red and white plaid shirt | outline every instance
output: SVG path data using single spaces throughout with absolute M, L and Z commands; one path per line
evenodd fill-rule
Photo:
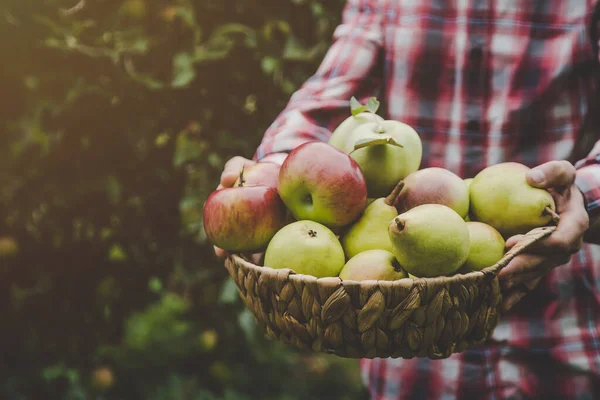
M 600 112 L 600 108 L 591 109 L 599 90 L 598 47 L 600 0 L 349 0 L 344 10 L 342 23 L 335 32 L 333 44 L 316 73 L 295 94 L 267 132 L 255 155 L 256 160 L 277 152 L 288 152 L 303 142 L 317 140 L 327 141 L 333 129 L 349 114 L 349 100 L 352 95 L 363 101 L 374 95 L 381 101 L 382 116 L 410 124 L 420 134 L 423 144 L 423 167 L 444 167 L 467 179 L 488 165 L 515 160 L 532 167 L 551 160 L 567 159 L 585 128 L 593 134 L 600 134 L 600 123 L 584 119 Z M 568 264 L 555 269 L 538 288 L 504 316 L 488 344 L 443 360 L 413 359 L 378 359 L 361 361 L 363 376 L 373 399 L 581 399 L 600 399 L 600 246 L 585 244 Z M 577 161 L 577 184 L 584 194 L 590 215 L 600 211 L 600 141 L 587 157 Z

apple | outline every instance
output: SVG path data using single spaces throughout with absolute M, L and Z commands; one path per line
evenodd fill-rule
M 372 122 L 383 121 L 383 118 L 376 114 L 368 112 L 360 112 L 355 115 L 351 115 L 339 124 L 330 137 L 328 143 L 341 150 L 345 150 L 352 131 L 363 124 Z
M 367 182 L 368 196 L 372 198 L 386 197 L 393 189 L 398 182 L 419 169 L 422 159 L 422 143 L 420 137 L 412 127 L 399 121 L 373 117 L 371 122 L 367 122 L 367 117 L 361 115 L 370 113 L 375 116 L 380 104 L 375 98 L 370 98 L 365 106 L 361 104 L 353 97 L 351 101 L 351 114 L 356 117 L 361 116 L 360 121 L 350 125 L 346 128 L 341 124 L 338 130 L 343 128 L 348 132 L 343 136 L 347 139 L 330 138 L 330 142 L 334 142 L 344 152 L 350 155 L 360 167 Z
M 307 220 L 300 220 L 285 226 L 274 235 L 266 250 L 264 260 L 264 266 L 276 269 L 288 268 L 296 273 L 310 275 L 318 278 L 338 276 L 345 263 L 345 256 L 341 244 L 333 231 L 318 222 Z
M 264 250 L 275 233 L 286 224 L 286 208 L 278 194 L 277 189 L 262 185 L 254 186 L 237 186 L 219 189 L 211 193 L 204 206 L 203 220 L 205 232 L 209 241 L 215 246 L 228 252 L 248 252 L 257 253 Z
M 281 166 L 278 181 L 278 191 L 281 198 L 296 220 L 310 220 L 318 222 L 332 229 L 341 228 L 356 220 L 366 207 L 367 199 L 367 190 L 365 178 L 359 166 L 351 157 L 335 147 L 325 142 L 306 142 L 292 150 Z
M 419 136 L 413 128 L 401 122 L 392 120 L 385 120 L 381 122 L 362 124 L 351 133 L 350 145 L 346 150 L 361 168 L 367 182 L 369 197 L 386 197 L 398 182 L 419 169 L 422 158 L 422 144 Z
M 263 162 L 259 162 L 245 167 L 240 171 L 240 176 L 235 180 L 234 186 L 239 186 L 241 181 L 245 185 L 249 186 L 252 185 L 265 185 L 276 189 L 280 165 L 276 163 L 267 161 Z

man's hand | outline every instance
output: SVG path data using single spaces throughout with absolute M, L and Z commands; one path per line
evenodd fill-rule
M 572 164 L 566 161 L 552 161 L 528 170 L 527 181 L 532 186 L 548 190 L 552 195 L 556 204 L 556 210 L 560 217 L 556 230 L 548 237 L 532 245 L 526 252 L 517 256 L 500 272 L 499 278 L 504 291 L 503 311 L 507 311 L 530 291 L 536 287 L 544 276 L 556 267 L 568 263 L 572 255 L 580 250 L 583 242 L 583 236 L 589 225 L 588 215 L 585 208 L 583 196 L 575 184 L 576 170 Z M 506 247 L 511 248 L 521 239 L 523 235 L 516 235 L 506 240 Z

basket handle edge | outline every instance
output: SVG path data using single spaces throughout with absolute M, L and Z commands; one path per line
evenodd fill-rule
M 553 233 L 558 228 L 555 226 L 544 226 L 533 229 L 524 235 L 522 239 L 516 244 L 504 255 L 502 259 L 492 266 L 486 269 L 490 274 L 496 275 L 506 266 L 508 265 L 513 258 L 522 253 L 533 244 L 540 240 L 545 238 Z

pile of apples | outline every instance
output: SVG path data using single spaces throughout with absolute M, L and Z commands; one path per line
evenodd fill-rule
M 281 165 L 262 161 L 243 170 L 234 186 L 217 190 L 210 195 L 204 206 L 204 227 L 208 238 L 213 245 L 231 253 L 264 254 L 261 265 L 275 269 L 288 268 L 297 273 L 320 277 L 339 277 L 343 280 L 395 280 L 409 278 L 446 276 L 480 270 L 493 265 L 504 256 L 506 238 L 550 223 L 557 218 L 554 199 L 548 191 L 532 187 L 526 181 L 527 166 L 511 162 L 489 166 L 470 179 L 463 179 L 447 169 L 434 167 L 420 169 L 422 154 L 421 138 L 411 126 L 395 120 L 385 120 L 376 114 L 380 103 L 373 97 L 364 105 L 351 98 L 351 114 L 335 129 L 328 142 L 306 142 L 292 151 Z

